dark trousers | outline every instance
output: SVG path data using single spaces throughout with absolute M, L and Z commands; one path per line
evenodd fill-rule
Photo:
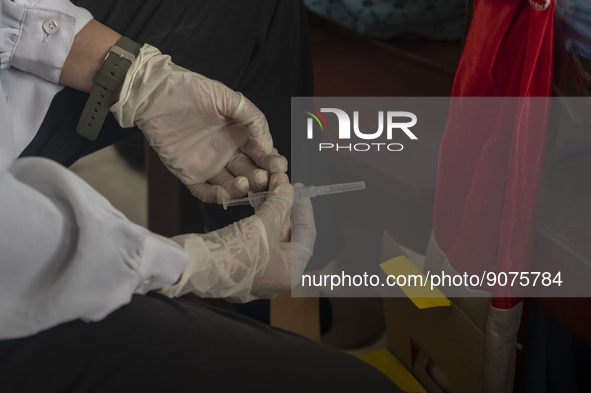
M 292 334 L 275 329 L 238 314 L 180 300 L 171 300 L 155 294 L 134 297 L 132 302 L 97 323 L 69 322 L 27 338 L 0 341 L 0 388 L 8 392 L 153 392 L 268 392 L 396 392 L 394 385 L 377 371 L 351 356 Z M 290 124 L 290 97 L 312 95 L 312 77 L 305 14 L 300 2 L 288 0 L 173 0 L 169 1 L 137 0 L 76 0 L 72 2 L 90 10 L 96 19 L 124 35 L 143 43 L 150 43 L 171 56 L 175 63 L 219 81 L 243 93 L 266 114 L 276 146 L 282 154 L 289 156 Z M 69 166 L 81 157 L 139 132 L 135 129 L 123 130 L 110 115 L 97 141 L 91 142 L 77 135 L 74 129 L 86 100 L 86 94 L 66 88 L 56 96 L 37 135 L 22 155 L 47 157 Z M 213 209 L 205 216 L 215 226 L 226 225 Z
M 308 392 L 397 392 L 396 387 L 378 371 L 349 355 L 289 333 L 275 329 L 238 314 L 180 300 L 172 300 L 156 294 L 135 296 L 131 303 L 114 312 L 102 321 L 90 324 L 79 321 L 66 323 L 25 339 L 0 341 L 0 385 L 5 392 L 72 392 L 88 393 L 96 392 Z

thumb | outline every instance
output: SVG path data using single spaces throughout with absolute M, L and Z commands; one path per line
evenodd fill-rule
M 262 112 L 249 100 L 240 93 L 237 93 L 240 99 L 238 104 L 231 116 L 236 123 L 246 128 L 249 141 L 246 153 L 256 162 L 266 155 L 273 153 L 273 143 L 266 118 Z
M 302 253 L 308 254 L 308 260 L 312 255 L 316 238 L 316 229 L 313 209 L 310 197 L 303 197 L 294 202 L 293 215 L 292 214 L 293 227 L 291 239 L 291 242 L 298 245 L 301 249 Z M 303 187 L 302 183 L 297 183 L 294 187 Z
M 262 222 L 269 235 L 278 237 L 284 224 L 289 217 L 293 203 L 293 187 L 288 183 L 280 183 L 273 189 L 269 193 L 267 200 L 262 204 L 260 208 L 255 214 Z

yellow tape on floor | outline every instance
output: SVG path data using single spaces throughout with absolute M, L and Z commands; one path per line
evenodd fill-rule
M 431 283 L 409 258 L 403 255 L 401 255 L 379 265 L 385 273 L 390 276 L 398 277 L 399 286 L 413 303 L 420 309 L 435 307 L 448 306 L 452 303 L 449 300 L 437 287 L 431 288 Z M 420 275 L 421 279 L 417 279 Z M 408 282 L 412 279 L 412 283 Z
M 428 393 L 422 386 L 388 349 L 381 350 L 357 356 L 362 360 L 379 370 L 395 383 L 404 393 Z

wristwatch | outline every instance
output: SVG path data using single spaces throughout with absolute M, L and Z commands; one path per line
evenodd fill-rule
M 126 37 L 121 37 L 117 42 L 110 50 L 105 59 L 101 68 L 97 73 L 94 79 L 94 84 L 87 102 L 80 118 L 76 129 L 77 133 L 92 141 L 96 140 L 102 126 L 116 95 L 119 93 L 128 70 L 141 48 L 140 44 Z

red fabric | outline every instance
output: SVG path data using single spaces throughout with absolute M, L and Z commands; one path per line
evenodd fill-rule
M 546 150 L 549 99 L 479 99 L 473 97 L 550 97 L 552 87 L 554 3 L 543 11 L 535 10 L 528 0 L 476 0 L 474 15 L 454 84 L 450 114 L 441 145 L 434 215 L 434 237 L 456 271 L 482 275 L 482 271 L 527 271 L 531 261 L 535 224 L 537 199 Z M 502 298 L 508 294 L 500 288 L 492 305 L 499 308 L 511 308 L 519 299 Z M 531 0 L 542 5 L 544 0 Z

